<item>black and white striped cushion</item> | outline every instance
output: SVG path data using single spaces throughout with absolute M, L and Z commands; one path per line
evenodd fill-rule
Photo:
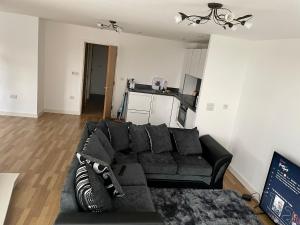
M 82 209 L 85 211 L 95 212 L 100 213 L 104 211 L 110 210 L 112 207 L 111 200 L 108 194 L 100 180 L 98 179 L 96 173 L 95 175 L 91 174 L 94 173 L 92 168 L 89 168 L 90 166 L 86 164 L 81 164 L 77 170 L 75 179 L 76 189 L 75 187 L 77 200 Z
M 123 197 L 124 193 L 112 170 L 108 164 L 100 160 L 96 159 L 84 154 L 78 153 L 76 153 L 77 158 L 80 164 L 83 165 L 87 164 L 91 166 L 95 172 L 102 180 L 103 178 L 104 185 L 108 192 L 112 197 Z

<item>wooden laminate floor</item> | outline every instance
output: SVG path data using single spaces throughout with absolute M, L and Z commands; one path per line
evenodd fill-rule
M 82 129 L 86 120 L 99 120 L 101 115 L 76 116 L 46 113 L 37 119 L 14 117 L 0 116 L 0 173 L 9 172 L 21 174 L 18 180 L 13 193 L 5 224 L 6 225 L 52 225 L 55 219 L 59 209 L 59 205 L 60 193 L 69 164 L 72 158 L 80 137 Z M 247 191 L 230 172 L 226 172 L 224 188 L 236 190 L 243 193 Z M 264 216 L 258 216 L 265 225 L 272 223 Z M 257 203 L 251 202 L 252 207 Z

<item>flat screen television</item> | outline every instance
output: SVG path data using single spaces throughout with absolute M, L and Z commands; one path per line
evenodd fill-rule
M 285 225 L 300 225 L 300 167 L 295 164 L 276 152 L 274 153 L 268 174 L 260 203 L 260 207 L 276 224 Z

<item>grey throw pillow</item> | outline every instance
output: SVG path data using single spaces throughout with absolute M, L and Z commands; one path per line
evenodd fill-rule
M 94 171 L 92 167 L 85 163 L 80 165 L 76 172 L 75 181 L 75 186 L 77 202 L 84 211 L 88 211 L 100 213 L 106 211 L 112 210 L 112 202 L 111 198 L 109 194 L 104 186 L 104 184 Z
M 106 120 L 103 120 L 101 121 L 96 124 L 96 128 L 100 129 L 105 135 L 108 139 L 109 137 L 108 128 L 106 122 Z
M 82 154 L 84 153 L 76 153 L 76 156 L 80 164 L 86 164 L 90 165 L 98 176 L 102 179 L 103 179 L 104 185 L 106 189 L 111 196 L 112 197 L 123 197 L 124 193 L 110 166 L 107 163 L 100 160 L 94 158 L 88 155 Z
M 201 144 L 199 140 L 199 133 L 196 127 L 195 129 L 172 129 L 172 133 L 176 146 L 178 152 L 182 155 L 189 155 L 202 154 L 202 149 Z
M 112 146 L 109 140 L 106 136 L 102 131 L 101 129 L 96 129 L 94 133 L 98 138 L 100 142 L 103 146 L 105 150 L 108 154 L 111 160 L 113 161 L 115 153 L 115 151 Z
M 103 161 L 109 164 L 113 163 L 111 158 L 106 151 L 103 146 L 100 142 L 97 136 L 96 136 L 94 132 L 87 140 L 82 152 L 92 157 Z
M 129 128 L 129 129 L 130 149 L 135 152 L 140 152 L 149 151 L 150 149 L 150 142 L 149 137 L 146 130 L 146 125 L 137 125 L 131 124 Z
M 149 125 L 146 126 L 146 130 L 149 137 L 150 143 L 150 148 L 153 153 L 159 153 L 171 151 L 173 150 L 169 131 L 165 123 L 157 126 Z
M 129 131 L 128 133 L 130 123 L 117 122 L 111 121 L 106 121 L 106 124 L 108 128 L 109 138 L 113 148 L 114 148 L 115 151 L 125 151 L 129 149 Z

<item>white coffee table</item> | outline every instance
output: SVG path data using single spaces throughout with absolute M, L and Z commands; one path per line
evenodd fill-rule
M 16 180 L 19 174 L 17 173 L 0 173 L 0 216 L 0 225 L 3 225 L 5 220 L 6 215 L 10 200 Z

